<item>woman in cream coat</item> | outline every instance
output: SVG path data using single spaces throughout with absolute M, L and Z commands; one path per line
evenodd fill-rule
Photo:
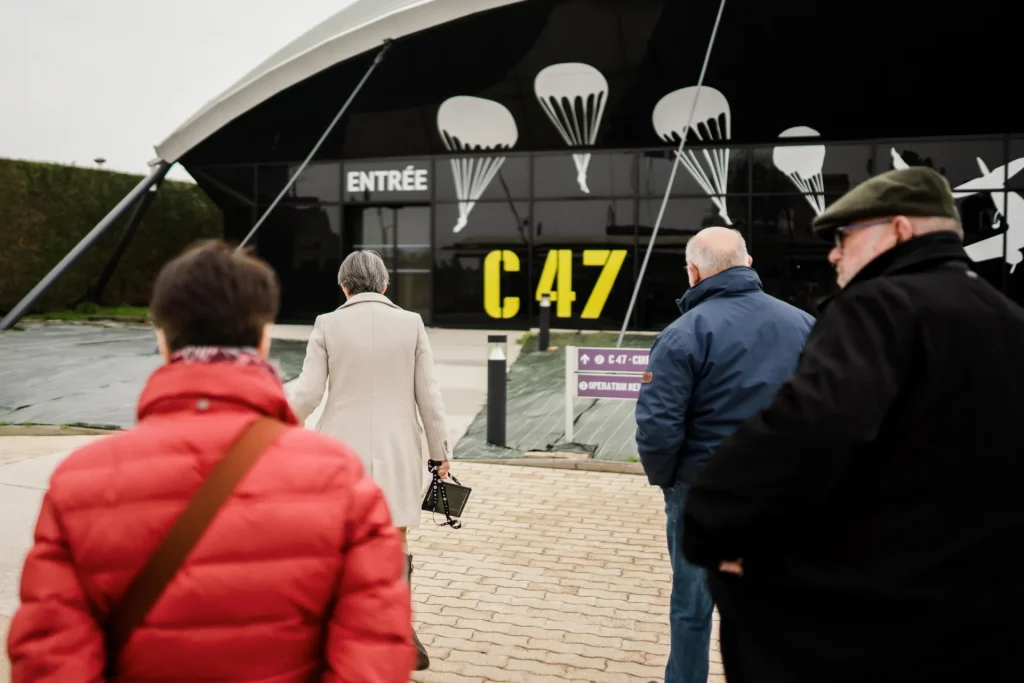
M 292 407 L 302 423 L 320 406 L 325 389 L 328 397 L 316 430 L 342 441 L 359 455 L 367 471 L 383 491 L 395 523 L 405 537 L 406 529 L 418 527 L 426 470 L 421 451 L 421 434 L 425 433 L 430 459 L 443 463 L 439 470 L 443 477 L 447 474 L 451 454 L 444 407 L 435 377 L 430 344 L 420 315 L 405 311 L 384 296 L 388 283 L 388 271 L 381 257 L 371 250 L 351 253 L 340 266 L 338 281 L 348 301 L 335 311 L 317 317 L 301 372 L 292 393 Z M 426 653 L 417 637 L 416 642 L 420 655 L 418 670 L 430 666 Z M 412 556 L 408 555 L 407 575 L 411 578 Z

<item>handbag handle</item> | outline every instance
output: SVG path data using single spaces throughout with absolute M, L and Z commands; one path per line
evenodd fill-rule
M 134 631 L 143 621 L 238 484 L 270 444 L 289 427 L 283 422 L 267 417 L 261 417 L 252 423 L 233 444 L 224 457 L 216 464 L 141 571 L 137 575 L 120 601 L 113 609 L 107 620 L 107 660 L 108 676 L 113 674 L 121 652 Z
M 449 526 L 453 529 L 460 529 L 462 525 L 461 521 L 452 518 L 450 514 L 450 507 L 445 488 L 438 472 L 439 467 L 442 463 L 438 461 L 428 460 L 428 469 L 432 474 L 432 480 L 431 484 L 433 497 L 434 501 L 440 494 L 445 516 L 447 521 L 439 526 Z M 460 481 L 449 471 L 448 475 L 456 485 L 462 486 Z

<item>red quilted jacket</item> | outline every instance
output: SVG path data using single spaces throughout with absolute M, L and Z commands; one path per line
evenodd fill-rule
M 277 438 L 239 485 L 143 623 L 127 643 L 118 664 L 119 681 L 194 681 L 407 683 L 416 657 L 412 644 L 410 593 L 403 579 L 404 555 L 381 491 L 364 473 L 358 458 L 342 444 L 297 427 Z M 14 683 L 81 683 L 105 681 L 104 620 L 216 462 L 260 413 L 296 424 L 279 383 L 264 367 L 218 364 L 167 364 L 153 374 L 140 400 L 138 427 L 77 450 L 56 469 L 43 504 L 21 583 L 21 606 L 11 625 L 8 644 Z

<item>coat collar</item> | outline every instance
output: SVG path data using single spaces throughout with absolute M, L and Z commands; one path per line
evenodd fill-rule
M 279 381 L 269 369 L 260 366 L 225 363 L 175 363 L 161 366 L 151 376 L 142 392 L 137 411 L 139 422 L 148 417 L 200 410 L 212 412 L 254 412 L 276 418 L 292 425 L 298 424 Z
M 739 266 L 727 269 L 704 280 L 687 290 L 682 297 L 676 303 L 682 313 L 691 310 L 699 304 L 711 298 L 724 295 L 733 295 L 762 289 L 762 283 L 756 272 L 751 267 Z
M 389 299 L 384 294 L 368 292 L 350 296 L 347 301 L 338 308 L 339 311 L 348 307 L 362 303 L 381 303 L 389 306 L 393 308 L 400 309 L 400 307 Z
M 945 266 L 954 266 L 965 271 L 970 270 L 970 259 L 965 250 L 959 237 L 951 232 L 936 232 L 915 237 L 878 256 L 867 264 L 850 281 L 845 288 L 820 300 L 817 305 L 820 312 L 824 312 L 832 302 L 844 292 L 861 283 L 885 276 L 903 273 L 926 271 Z

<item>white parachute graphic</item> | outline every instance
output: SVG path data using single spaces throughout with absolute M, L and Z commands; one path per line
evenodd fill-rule
M 606 104 L 608 93 L 608 83 L 600 71 L 586 63 L 557 63 L 539 71 L 534 83 L 535 93 L 543 109 L 568 145 L 574 147 L 592 146 L 595 142 Z M 590 153 L 572 155 L 577 171 L 577 181 L 582 192 L 590 194 L 587 184 L 587 171 L 591 158 Z
M 512 114 L 504 105 L 491 100 L 469 96 L 455 96 L 442 103 L 438 111 L 437 122 L 441 137 L 447 149 L 454 152 L 505 150 L 512 148 L 518 140 L 518 130 Z M 467 225 L 469 214 L 505 161 L 505 156 L 476 156 L 450 159 L 459 209 L 459 217 L 453 231 L 458 233 Z
M 901 170 L 909 168 L 909 165 L 904 161 L 902 157 L 894 148 L 890 148 L 890 155 L 892 160 L 893 168 L 896 170 Z
M 773 153 L 773 162 L 777 169 L 784 173 L 802 193 L 817 215 L 824 212 L 825 204 L 822 171 L 826 150 L 825 145 L 796 145 L 794 146 L 775 146 Z M 779 138 L 806 137 L 819 137 L 819 132 L 806 126 L 796 126 L 783 131 Z
M 698 105 L 693 115 L 692 132 L 700 142 L 718 141 L 725 142 L 731 138 L 731 111 L 727 100 L 721 92 L 709 86 L 692 86 L 669 93 L 660 100 L 653 110 L 653 125 L 658 135 L 667 142 L 679 143 L 687 134 L 687 125 L 695 99 Z M 730 150 L 726 147 L 718 149 L 703 149 L 696 152 L 685 148 L 679 159 L 703 190 L 709 195 L 726 224 L 731 225 L 732 221 L 727 212 L 725 197 L 727 186 Z

